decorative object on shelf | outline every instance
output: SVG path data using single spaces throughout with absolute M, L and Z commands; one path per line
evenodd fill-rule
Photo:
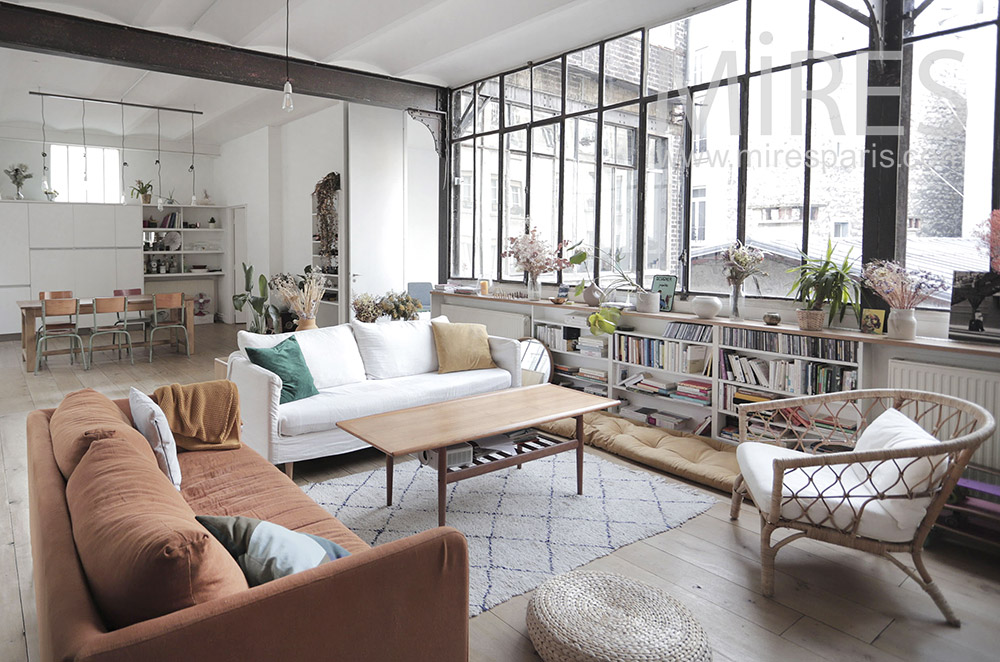
M 272 277 L 269 282 L 270 288 L 282 296 L 292 310 L 300 320 L 297 329 L 312 328 L 303 325 L 303 320 L 314 320 L 318 306 L 324 291 L 325 278 L 320 272 L 312 270 L 312 266 L 305 266 L 303 277 L 287 273 L 279 273 Z
M 392 320 L 402 320 L 407 321 L 417 319 L 419 312 L 422 308 L 421 302 L 404 292 L 399 292 L 389 291 L 379 302 L 380 309 Z
M 780 324 L 782 318 L 778 312 L 766 312 L 763 316 L 763 321 L 766 325 L 773 326 Z
M 176 231 L 166 232 L 163 238 L 163 250 L 176 251 L 181 249 L 182 245 L 182 241 L 181 234 Z
M 203 317 L 209 315 L 206 309 L 211 300 L 203 293 L 198 293 L 197 297 L 194 301 L 194 303 L 197 308 L 195 314 L 196 317 Z
M 953 339 L 995 343 L 1000 342 L 1000 331 L 996 306 L 987 306 L 984 310 L 981 305 L 985 301 L 1000 294 L 1000 272 L 994 271 L 985 272 L 955 271 L 953 277 L 953 283 L 949 324 L 949 338 Z
M 671 312 L 673 308 L 674 298 L 676 290 L 677 279 L 676 275 L 658 274 L 653 276 L 650 290 L 654 292 L 659 292 L 660 296 L 660 303 L 659 308 L 660 312 Z
M 720 298 L 715 296 L 702 296 L 694 296 L 691 301 L 692 306 L 692 310 L 697 317 L 704 319 L 709 319 L 717 316 L 722 309 L 723 304 Z
M 294 108 L 292 94 L 292 85 L 290 81 L 289 64 L 289 0 L 286 0 L 285 50 L 286 79 L 283 88 L 283 94 L 282 109 L 286 112 L 292 112 Z
M 54 201 L 59 196 L 59 192 L 46 186 L 43 190 L 43 192 L 49 202 Z
M 878 260 L 867 263 L 862 272 L 862 282 L 885 301 L 889 305 L 891 310 L 888 320 L 888 335 L 893 338 L 911 340 L 916 337 L 916 322 L 913 309 L 938 292 L 946 288 L 946 282 L 938 276 L 925 271 L 907 269 L 895 261 Z
M 331 273 L 334 268 L 334 262 L 339 252 L 339 213 L 337 201 L 337 194 L 341 188 L 340 174 L 331 171 L 317 183 L 312 194 L 316 197 L 316 210 L 318 222 L 318 235 L 319 247 L 317 253 L 321 259 L 320 267 L 326 273 Z
M 509 249 L 501 253 L 501 257 L 512 258 L 516 261 L 518 268 L 524 271 L 529 300 L 537 301 L 541 299 L 541 287 L 539 279 L 542 274 L 553 271 L 559 271 L 571 265 L 571 260 L 564 258 L 560 255 L 561 250 L 568 245 L 568 241 L 557 243 L 553 249 L 546 240 L 537 236 L 537 228 L 527 229 L 531 222 L 526 220 L 526 233 L 518 237 L 508 237 Z
M 614 274 L 610 283 L 606 284 L 596 304 L 599 308 L 597 312 L 591 314 L 589 321 L 591 332 L 597 335 L 604 333 L 613 333 L 621 316 L 621 309 L 625 305 L 616 305 L 609 301 L 621 287 L 639 294 L 651 292 L 634 280 L 621 266 L 622 255 L 620 251 L 613 255 L 609 252 L 595 247 L 588 247 L 575 253 L 569 259 L 570 264 L 579 265 L 592 257 L 605 265 L 609 265 Z M 659 295 L 657 291 L 655 301 L 652 297 L 643 299 L 644 312 L 655 312 L 659 310 Z M 585 275 L 575 290 L 576 297 L 584 292 L 587 279 Z M 596 287 L 592 280 L 590 285 Z M 574 248 L 581 246 L 579 242 Z
M 29 165 L 22 163 L 17 164 L 12 164 L 9 168 L 4 170 L 4 174 L 8 176 L 11 182 L 15 186 L 16 192 L 15 200 L 24 200 L 24 196 L 22 189 L 26 180 L 32 178 L 33 174 L 29 172 Z
M 489 280 L 483 279 L 479 279 L 479 294 L 482 296 L 488 296 L 489 292 Z
M 559 296 L 555 297 L 549 297 L 549 301 L 557 305 L 561 305 L 566 303 L 567 297 L 562 296 L 562 297 Z
M 136 198 L 141 198 L 142 204 L 151 204 L 151 199 L 152 181 L 144 182 L 141 180 L 136 180 L 136 184 L 130 187 L 131 196 L 134 200 Z
M 208 192 L 207 189 L 203 189 L 203 196 L 198 202 L 199 205 L 204 206 L 210 206 L 214 204 L 213 201 Z
M 881 309 L 864 308 L 861 315 L 860 329 L 862 333 L 880 335 L 884 333 L 886 311 Z
M 218 225 L 216 220 L 214 216 L 209 218 L 208 227 L 210 229 L 216 229 Z
M 259 292 L 258 296 L 253 296 L 254 274 L 254 267 L 242 263 L 245 279 L 245 293 L 233 296 L 234 308 L 238 311 L 242 311 L 245 305 L 250 304 L 250 319 L 247 324 L 247 331 L 264 334 L 272 332 L 271 330 L 279 327 L 279 311 L 276 307 L 268 303 L 269 290 L 266 276 L 260 274 L 257 284 Z
M 582 296 L 585 303 L 589 306 L 598 307 L 601 302 L 601 298 L 604 294 L 604 291 L 595 283 L 591 282 L 582 292 Z
M 737 320 L 742 320 L 744 303 L 743 284 L 748 278 L 769 275 L 760 268 L 765 256 L 761 250 L 737 241 L 725 250 L 722 255 L 724 263 L 724 271 L 727 281 L 731 288 L 730 301 L 730 319 Z
M 842 262 L 838 263 L 833 259 L 834 247 L 829 238 L 824 256 L 815 258 L 802 254 L 803 264 L 787 270 L 789 274 L 797 271 L 798 275 L 789 292 L 794 298 L 803 303 L 803 307 L 796 312 L 801 330 L 820 330 L 823 326 L 823 307 L 829 302 L 829 313 L 827 323 L 832 323 L 835 317 L 842 321 L 848 308 L 852 309 L 859 320 L 861 312 L 860 303 L 860 288 L 858 283 L 850 273 L 853 263 L 851 256 L 854 247 L 849 248 Z
M 354 297 L 352 301 L 352 306 L 356 319 L 361 322 L 374 323 L 383 313 L 379 305 L 379 301 L 368 293 L 361 293 Z

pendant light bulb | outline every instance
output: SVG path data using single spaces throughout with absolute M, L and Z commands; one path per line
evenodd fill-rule
M 163 211 L 164 207 L 164 200 L 162 197 L 158 197 L 157 200 L 157 210 L 159 211 Z
M 282 106 L 282 109 L 287 112 L 292 112 L 293 110 L 292 85 L 290 80 L 286 80 L 283 90 L 284 94 Z

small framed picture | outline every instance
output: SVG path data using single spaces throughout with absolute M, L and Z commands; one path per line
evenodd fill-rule
M 883 335 L 885 328 L 885 321 L 886 311 L 882 309 L 864 308 L 862 312 L 860 326 L 861 332 L 870 334 Z
M 671 275 L 658 274 L 653 276 L 650 292 L 660 292 L 660 312 L 668 312 L 672 311 L 677 282 L 677 276 Z

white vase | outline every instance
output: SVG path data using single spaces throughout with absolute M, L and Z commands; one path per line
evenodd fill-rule
M 891 309 L 889 317 L 889 331 L 888 336 L 895 339 L 908 340 L 915 340 L 917 323 L 914 309 Z
M 594 283 L 592 283 L 583 291 L 582 295 L 584 302 L 589 306 L 596 307 L 600 305 L 600 299 L 604 292 Z
M 647 313 L 654 313 L 659 312 L 660 304 L 660 292 L 637 292 L 636 312 Z
M 700 318 L 707 319 L 714 317 L 722 310 L 722 302 L 718 297 L 712 296 L 694 296 L 691 301 L 693 313 Z

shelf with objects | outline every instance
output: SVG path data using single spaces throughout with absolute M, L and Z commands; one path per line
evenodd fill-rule
M 233 249 L 232 227 L 235 207 L 211 205 L 165 205 L 161 207 L 156 205 L 142 205 L 142 267 L 146 293 L 182 291 L 186 297 L 196 300 L 196 323 L 212 323 L 219 317 L 221 299 L 232 289 Z
M 557 321 L 541 318 L 532 320 L 533 336 L 544 344 L 554 356 L 553 379 L 554 383 L 596 395 L 609 396 L 609 387 L 608 340 L 607 336 L 596 336 L 590 332 L 585 315 L 571 315 Z
M 321 271 L 324 275 L 324 291 L 317 314 L 318 323 L 325 326 L 346 322 L 348 298 L 344 289 L 340 255 L 341 226 L 340 203 L 341 179 L 339 173 L 331 172 L 322 178 L 316 185 L 312 194 L 311 251 L 311 264 L 314 271 Z

